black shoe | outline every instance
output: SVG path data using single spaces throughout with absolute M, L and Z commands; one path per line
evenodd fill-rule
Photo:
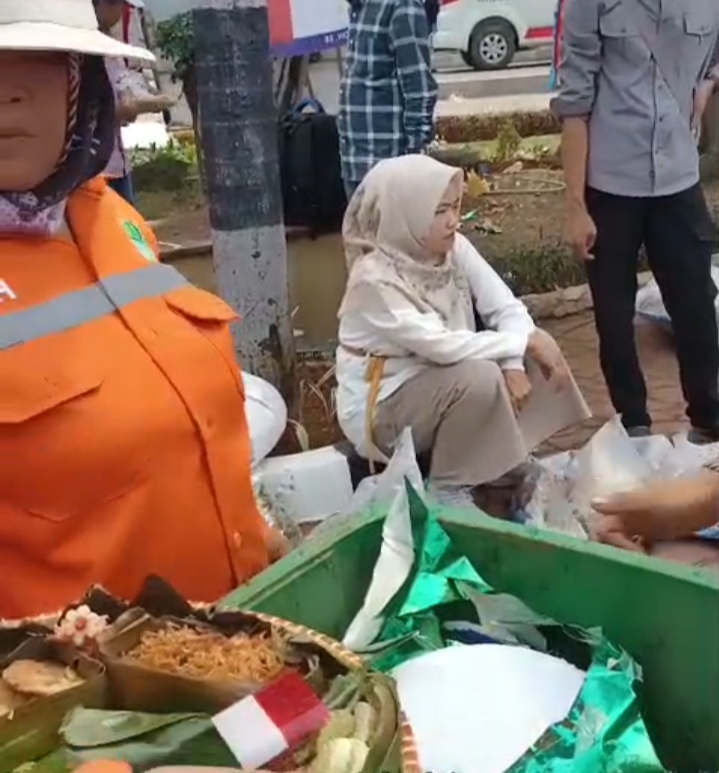
M 632 427 L 626 427 L 625 430 L 628 436 L 634 439 L 651 437 L 652 433 L 651 428 L 647 426 L 636 426 Z
M 689 443 L 700 446 L 713 444 L 714 443 L 719 442 L 719 429 L 713 430 L 709 430 L 692 427 L 687 434 L 687 438 Z

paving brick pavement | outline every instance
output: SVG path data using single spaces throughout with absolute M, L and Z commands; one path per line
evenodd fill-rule
M 558 341 L 574 373 L 576 380 L 592 410 L 594 416 L 583 424 L 560 433 L 542 446 L 539 453 L 548 454 L 580 447 L 614 414 L 599 366 L 598 345 L 591 312 L 547 322 L 544 326 Z M 649 408 L 652 415 L 656 432 L 670 435 L 686 428 L 684 404 L 679 383 L 678 368 L 671 334 L 656 326 L 639 320 L 635 327 L 641 363 L 646 380 L 649 396 Z

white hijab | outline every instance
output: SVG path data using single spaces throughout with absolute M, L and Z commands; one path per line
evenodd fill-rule
M 377 294 L 384 295 L 389 287 L 398 291 L 422 312 L 437 312 L 451 330 L 473 327 L 472 302 L 467 281 L 456 268 L 450 252 L 444 262 L 439 265 L 423 244 L 439 205 L 449 186 L 462 171 L 422 155 L 408 155 L 382 161 L 369 172 L 350 200 L 343 224 L 343 235 L 349 277 L 338 315 L 363 311 Z

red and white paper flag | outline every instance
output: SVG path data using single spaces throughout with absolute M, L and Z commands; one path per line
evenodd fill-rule
M 295 748 L 310 735 L 320 730 L 330 719 L 329 711 L 303 678 L 295 672 L 288 672 L 266 688 L 237 702 L 214 717 L 213 724 L 227 746 L 237 759 L 242 768 L 259 768 L 284 753 Z

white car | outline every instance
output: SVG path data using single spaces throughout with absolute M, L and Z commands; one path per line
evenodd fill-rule
M 551 44 L 553 40 L 557 0 L 443 0 L 433 38 L 433 49 L 459 51 L 466 64 L 478 70 L 496 70 L 506 68 L 518 50 Z

